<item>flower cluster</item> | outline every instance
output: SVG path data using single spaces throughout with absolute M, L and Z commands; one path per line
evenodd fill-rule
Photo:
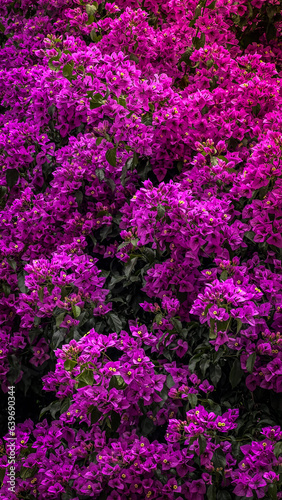
M 120 438 L 107 440 L 106 433 L 96 424 L 89 430 L 75 430 L 68 424 L 55 420 L 49 425 L 46 420 L 35 426 L 30 419 L 18 426 L 16 446 L 17 467 L 23 480 L 16 487 L 17 496 L 26 493 L 49 499 L 59 498 L 67 486 L 68 493 L 82 499 L 84 495 L 97 500 L 103 490 L 109 499 L 123 500 L 132 495 L 136 498 L 160 498 L 159 494 L 167 500 L 173 500 L 175 492 L 191 499 L 196 497 L 203 500 L 207 491 L 212 487 L 214 477 L 220 480 L 224 488 L 231 484 L 235 494 L 248 497 L 255 493 L 262 499 L 269 488 L 275 487 L 279 478 L 278 472 L 281 459 L 275 459 L 274 447 L 281 437 L 281 429 L 268 427 L 262 430 L 263 439 L 241 447 L 242 459 L 237 463 L 232 454 L 232 445 L 226 436 L 231 434 L 236 427 L 237 412 L 231 410 L 221 416 L 206 412 L 201 405 L 186 413 L 186 420 L 182 421 L 170 418 L 166 438 L 167 443 L 151 442 L 145 437 L 139 438 L 134 432 L 122 434 Z M 0 462 L 2 467 L 7 468 L 7 459 L 4 454 Z M 32 452 L 26 457 L 26 450 L 32 446 Z M 2 489 L 4 496 L 8 489 L 5 483 Z M 179 446 L 180 440 L 185 442 Z

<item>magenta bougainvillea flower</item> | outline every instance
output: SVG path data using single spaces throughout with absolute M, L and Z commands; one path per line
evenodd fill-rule
M 281 2 L 274 0 L 114 0 L 1 0 L 0 5 L 0 464 L 1 499 L 7 500 L 229 500 L 233 498 L 282 499 L 282 292 L 282 89 Z

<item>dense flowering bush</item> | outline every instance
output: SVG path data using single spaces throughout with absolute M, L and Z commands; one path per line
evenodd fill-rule
M 118 0 L 109 2 L 89 0 L 1 0 L 0 5 L 0 380 L 2 394 L 0 400 L 0 497 L 4 500 L 142 500 L 191 500 L 282 499 L 282 163 L 282 85 L 281 2 L 277 0 Z M 13 436 L 15 463 L 10 462 L 11 432 L 6 434 L 10 386 L 15 386 L 16 424 Z M 14 465 L 15 482 L 9 480 L 10 465 Z

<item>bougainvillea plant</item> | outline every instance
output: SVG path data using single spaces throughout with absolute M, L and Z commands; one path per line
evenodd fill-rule
M 282 499 L 282 12 L 280 0 L 23 0 L 0 0 L 0 257 L 0 498 L 4 500 L 233 500 Z M 16 401 L 13 466 L 15 481 L 10 482 L 10 436 L 8 432 L 9 392 L 12 386 Z

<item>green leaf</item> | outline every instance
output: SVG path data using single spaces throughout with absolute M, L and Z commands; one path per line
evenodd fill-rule
M 2 289 L 4 293 L 6 298 L 10 295 L 11 291 L 11 287 L 7 282 L 3 282 L 2 285 Z
M 55 418 L 56 414 L 60 411 L 61 403 L 61 401 L 54 401 L 46 407 L 41 410 L 39 417 L 40 420 L 44 414 L 49 411 L 52 417 Z
M 64 367 L 66 371 L 72 371 L 72 370 L 77 364 L 77 362 L 73 360 L 69 359 L 67 359 L 64 363 Z
M 169 389 L 173 387 L 174 385 L 175 387 L 175 383 L 170 373 L 167 377 L 166 384 Z
M 182 55 L 179 60 L 177 64 L 179 70 L 181 70 L 181 63 L 184 62 L 185 62 L 186 65 L 191 66 L 192 66 L 192 64 L 190 58 L 192 54 L 194 49 L 193 47 L 190 47 L 186 49 L 186 50 Z
M 248 358 L 246 363 L 246 367 L 248 372 L 251 373 L 253 372 L 253 370 L 256 358 L 256 354 L 255 352 L 251 354 Z
M 37 316 L 35 316 L 34 319 L 34 326 L 36 327 L 40 324 L 41 320 L 41 318 Z
M 155 261 L 156 255 L 156 251 L 150 248 L 144 247 L 142 250 L 142 254 L 146 259 L 147 262 L 151 264 Z
M 120 275 L 113 274 L 113 277 L 112 275 L 111 280 L 108 286 L 109 286 L 110 289 L 114 287 L 114 285 L 124 280 L 124 276 Z
M 138 65 L 139 63 L 139 59 L 135 54 L 131 53 L 129 57 L 129 59 L 137 63 Z
M 65 332 L 64 334 L 63 330 L 57 330 L 52 336 L 52 341 L 53 345 L 52 347 L 53 349 L 57 349 L 57 348 L 63 341 L 65 337 Z
M 266 11 L 267 15 L 269 20 L 272 20 L 277 13 L 279 9 L 280 8 L 276 5 L 270 5 L 272 4 L 268 5 L 267 4 Z
M 210 378 L 213 385 L 216 386 L 220 379 L 222 374 L 222 372 L 221 368 L 219 364 L 215 364 L 210 366 Z
M 93 370 L 89 369 L 86 369 L 76 377 L 76 380 L 80 381 L 78 382 L 82 382 L 86 385 L 90 385 L 91 387 L 94 383 L 94 381 Z
M 119 104 L 123 106 L 123 107 L 127 109 L 126 102 L 126 98 L 122 97 L 119 97 L 118 102 Z
M 8 187 L 12 188 L 13 187 L 16 185 L 19 177 L 19 172 L 16 170 L 18 169 L 8 169 L 6 173 L 6 180 Z
M 236 358 L 233 363 L 232 367 L 230 371 L 229 378 L 230 383 L 232 387 L 232 389 L 236 387 L 239 383 L 243 375 L 243 371 L 242 371 L 240 362 L 238 358 Z
M 194 16 L 192 20 L 190 21 L 189 26 L 190 27 L 194 27 L 196 20 L 200 17 L 202 10 L 202 2 L 200 2 L 196 7 L 194 12 Z
M 69 408 L 71 404 L 71 399 L 72 398 L 68 397 L 64 399 L 61 404 L 60 410 L 60 414 L 65 413 Z
M 52 284 L 48 283 L 50 284 L 47 284 L 47 289 L 49 293 L 50 295 L 55 287 L 55 285 L 51 283 Z
M 216 415 L 220 415 L 221 413 L 221 409 L 220 405 L 219 405 L 212 400 L 211 399 L 207 399 L 207 403 L 208 403 L 211 409 Z
M 161 219 L 162 219 L 166 212 L 166 210 L 164 206 L 162 205 L 158 205 L 157 208 L 157 213 L 159 221 Z
M 220 490 L 219 492 L 218 490 L 217 496 L 217 500 L 231 500 L 232 497 L 231 496 L 229 492 L 225 490 Z
M 79 206 L 80 206 L 83 200 L 83 195 L 82 191 L 78 190 L 73 194 L 75 194 L 75 198 L 78 205 Z
M 0 30 L 3 34 L 5 32 L 5 28 L 3 24 L 0 22 Z
M 212 461 L 215 468 L 215 469 L 220 468 L 224 469 L 226 466 L 226 459 L 225 454 L 221 448 L 217 448 L 214 453 L 213 456 Z
M 104 180 L 105 176 L 104 170 L 100 168 L 98 168 L 100 169 L 96 168 L 95 173 L 99 181 L 102 182 Z
M 126 247 L 127 245 L 128 247 L 129 242 L 127 241 L 125 241 L 121 243 L 117 248 L 117 250 L 119 250 Z
M 5 186 L 0 186 L 0 199 L 4 197 L 6 195 L 7 191 L 7 187 Z
M 64 318 L 66 313 L 64 312 L 60 313 L 57 317 L 56 315 L 56 327 L 59 328 L 61 323 L 63 322 Z
M 274 24 L 270 23 L 267 28 L 266 31 L 266 36 L 267 42 L 268 42 L 276 38 L 277 34 L 277 30 Z
M 33 468 L 21 466 L 20 473 L 20 477 L 23 479 L 31 478 L 31 477 L 35 476 L 36 472 L 38 471 L 38 467 L 36 465 L 32 467 Z
M 260 111 L 261 107 L 259 103 L 258 104 L 252 107 L 252 113 L 257 117 Z
M 111 378 L 109 385 L 109 389 L 114 388 L 119 389 L 117 390 L 122 390 L 126 388 L 127 386 L 127 385 L 124 380 L 120 375 L 113 375 Z
M 229 162 L 227 158 L 225 156 L 221 155 L 220 156 L 219 154 L 218 159 L 225 161 L 225 163 L 228 163 Z
M 213 340 L 217 338 L 217 335 L 214 330 L 215 324 L 215 320 L 216 319 L 212 318 L 210 320 L 210 329 L 209 338 Z
M 248 12 L 249 10 L 248 18 L 251 18 L 253 15 L 253 8 L 250 2 L 248 2 Z
M 194 45 L 197 50 L 204 47 L 205 45 L 206 38 L 204 33 L 201 33 L 201 34 L 200 38 L 194 36 L 192 40 Z
M 107 185 L 111 188 L 112 192 L 114 192 L 116 188 L 116 185 L 114 181 L 112 180 L 114 179 L 108 178 L 107 178 L 105 182 L 106 182 Z
M 207 444 L 206 439 L 204 436 L 205 435 L 200 434 L 198 438 L 199 450 L 200 455 L 204 453 L 206 449 Z
M 116 167 L 116 160 L 117 154 L 116 149 L 115 147 L 107 150 L 106 154 L 106 158 L 108 162 L 111 166 Z
M 41 287 L 38 291 L 38 296 L 39 300 L 43 303 L 44 295 L 44 287 Z
M 158 313 L 155 317 L 155 322 L 159 325 L 163 318 L 163 317 L 162 313 Z M 166 333 L 165 331 L 164 336 Z
M 244 237 L 245 237 L 251 241 L 255 240 L 254 239 L 255 233 L 252 231 L 248 231 L 244 233 Z
M 98 9 L 98 4 L 96 1 L 91 4 L 86 4 L 86 12 L 88 15 L 88 16 L 92 15 L 96 15 L 95 14 Z
M 105 225 L 100 231 L 100 238 L 102 242 L 103 242 L 112 231 L 112 225 Z
M 53 64 L 53 61 L 58 61 L 59 59 L 59 58 L 57 55 L 56 57 L 52 57 L 48 62 L 48 67 L 53 71 L 58 72 L 60 69 L 60 65 L 57 66 Z
M 28 334 L 31 345 L 32 344 L 36 337 L 40 334 L 40 330 L 37 328 L 33 328 L 31 329 L 30 329 Z
M 216 485 L 212 484 L 214 485 L 209 485 L 208 489 L 207 490 L 207 499 L 210 500 L 216 500 Z
M 135 267 L 138 260 L 138 257 L 134 257 L 129 260 L 125 266 L 124 270 L 126 278 L 130 278 L 129 277 L 132 273 L 133 272 Z
M 170 319 L 171 323 L 174 325 L 175 329 L 179 334 L 183 334 L 184 329 L 182 323 L 177 318 L 173 317 L 171 318 Z
M 153 430 L 154 432 L 155 426 L 153 421 L 151 418 L 145 417 L 141 425 L 141 428 L 142 436 L 148 436 Z
M 100 418 L 102 414 L 98 408 L 96 407 L 94 407 L 91 412 L 91 424 L 97 423 Z
M 103 137 L 98 137 L 96 141 L 96 145 L 99 146 L 101 143 L 103 139 Z
M 238 317 L 237 319 L 237 331 L 236 329 L 237 334 L 238 334 L 242 327 L 242 322 Z
M 225 270 L 221 273 L 220 278 L 220 280 L 224 281 L 228 279 L 228 274 L 226 270 Z
M 2 485 L 3 481 L 5 476 L 6 468 L 0 468 L 0 485 Z
M 109 417 L 107 416 L 105 420 L 105 422 L 108 428 L 111 429 L 111 423 Z
M 86 25 L 90 25 L 94 23 L 95 19 L 94 15 L 93 14 L 89 14 L 91 15 L 88 15 L 88 22 L 87 20 Z
M 120 179 L 121 180 L 121 184 L 124 188 L 125 185 L 125 182 L 127 174 L 127 173 L 129 169 L 127 165 L 127 162 L 123 165 Z
M 90 37 L 93 42 L 96 43 L 102 39 L 101 35 L 97 35 L 95 27 L 90 33 Z
M 92 100 L 94 101 L 98 101 L 96 102 L 100 101 L 102 102 L 104 98 L 103 98 L 102 94 L 98 93 L 94 93 L 96 94 L 92 94 Z
M 120 424 L 121 420 L 121 415 L 113 410 L 111 412 L 111 428 L 114 433 L 118 428 Z
M 191 408 L 195 408 L 197 404 L 198 398 L 197 400 L 197 395 L 192 393 L 188 393 L 188 400 L 190 404 Z
M 205 315 L 206 317 L 207 313 L 212 306 L 214 304 L 209 304 L 205 307 L 204 312 L 204 317 Z
M 197 354 L 195 355 L 190 359 L 189 364 L 189 370 L 192 372 L 194 372 L 196 366 L 199 362 L 201 358 L 201 354 Z
M 72 312 L 75 319 L 76 319 L 80 316 L 81 312 L 81 311 L 80 307 L 76 305 L 72 305 Z
M 90 101 L 90 109 L 92 110 L 100 107 L 104 104 L 103 101 L 94 101 L 92 98 Z
M 103 96 L 99 93 L 97 93 L 93 95 L 90 101 L 90 109 L 94 109 L 99 107 L 103 105 L 105 102 Z
M 223 321 L 218 321 L 217 319 L 216 323 L 217 327 L 217 332 L 222 331 L 222 332 L 226 332 L 227 331 L 228 323 L 229 325 L 229 320 Z
M 137 166 L 138 162 L 138 156 L 136 152 L 134 152 L 132 157 L 128 158 L 126 162 L 127 169 L 133 171 L 136 166 Z
M 68 63 L 64 65 L 62 70 L 63 74 L 63 76 L 69 79 L 72 75 L 74 64 L 75 63 Z
M 202 373 L 202 377 L 205 378 L 206 371 L 208 368 L 210 364 L 210 358 L 209 358 L 205 355 L 203 355 L 201 360 L 200 363 L 200 369 Z
M 274 453 L 277 458 L 282 454 L 282 441 L 280 441 L 276 443 L 274 447 Z
M 111 312 L 108 314 L 109 318 L 109 322 L 111 327 L 116 333 L 120 333 L 120 332 L 122 328 L 123 324 L 120 318 L 114 313 Z
M 17 265 L 16 261 L 9 259 L 7 259 L 7 262 L 14 271 L 16 271 L 17 267 Z
M 216 0 L 213 0 L 210 4 L 206 6 L 207 8 L 213 10 L 215 8 L 216 4 Z
M 277 498 L 277 484 L 273 483 L 269 485 L 268 490 L 268 496 L 273 500 L 277 500 L 278 496 Z

